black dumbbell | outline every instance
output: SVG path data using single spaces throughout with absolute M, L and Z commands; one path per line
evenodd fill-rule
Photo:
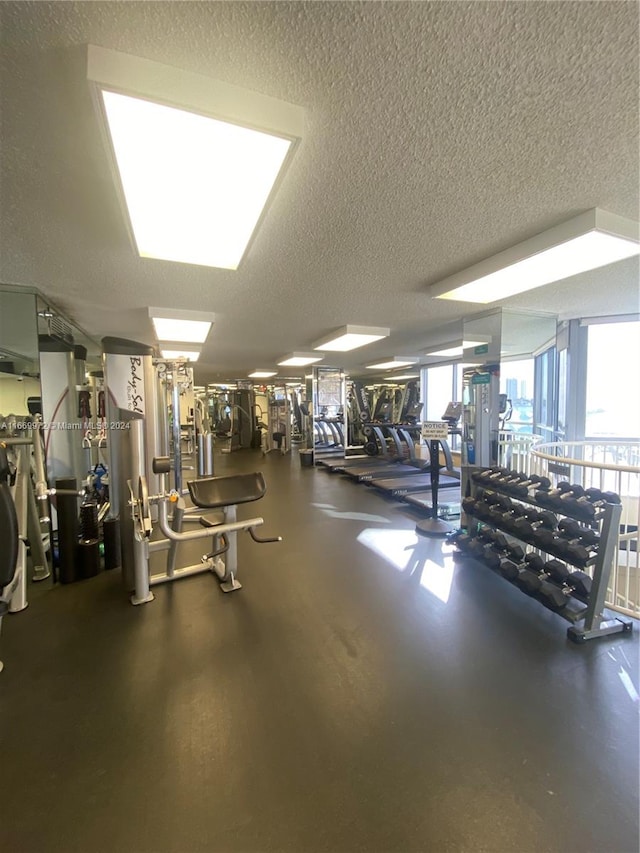
M 518 587 L 528 595 L 535 595 L 539 590 L 542 584 L 548 577 L 544 570 L 544 560 L 538 554 L 530 553 L 525 556 L 525 567 L 519 574 L 515 580 Z
M 493 528 L 486 526 L 481 526 L 477 533 L 477 537 L 485 544 L 493 544 Z
M 531 539 L 531 544 L 543 551 L 553 552 L 554 546 L 558 539 L 554 531 L 544 527 L 540 527 L 534 531 L 534 533 Z
M 591 545 L 595 545 L 599 543 L 599 534 L 591 528 L 582 526 L 576 521 L 572 519 L 564 518 L 558 524 L 558 528 L 562 536 L 568 539 L 580 539 L 586 544 Z
M 488 484 L 492 487 L 504 491 L 508 491 L 513 483 L 518 482 L 522 475 L 507 469 L 501 473 L 496 473 L 489 479 Z
M 568 600 L 576 593 L 573 587 L 569 586 L 559 587 L 551 583 L 543 582 L 540 586 L 537 595 L 542 603 L 551 610 L 559 611 L 564 609 L 567 605 Z M 580 598 L 587 598 L 585 593 L 578 593 Z
M 526 480 L 515 483 L 509 490 L 516 496 L 523 498 L 527 498 L 531 489 L 537 489 L 543 491 L 550 489 L 550 480 L 546 477 L 541 477 L 537 475 L 529 475 Z
M 588 598 L 591 592 L 593 582 L 591 577 L 586 573 L 582 571 L 574 571 L 570 573 L 569 578 L 566 583 L 568 589 L 571 591 L 570 594 L 574 594 L 581 598 Z
M 501 555 L 493 544 L 490 543 L 485 545 L 483 553 L 483 559 L 487 566 L 494 570 L 499 569 L 502 558 Z
M 466 550 L 469 555 L 474 558 L 478 559 L 482 559 L 484 552 L 485 543 L 481 539 L 476 536 L 472 538 Z
M 485 495 L 486 502 L 492 506 L 496 506 L 507 512 L 512 507 L 512 502 L 510 498 L 504 495 L 494 492 L 487 492 Z
M 591 503 L 602 504 L 621 504 L 621 497 L 616 493 L 609 491 L 601 491 L 599 488 L 591 487 L 586 489 L 584 497 Z
M 585 598 L 589 596 L 592 586 L 592 580 L 590 576 L 584 572 L 580 571 L 572 571 L 564 564 L 557 560 L 549 560 L 545 565 L 545 571 L 554 582 L 561 585 L 568 590 L 567 594 L 575 593 L 575 595 L 581 598 Z
M 560 499 L 564 502 L 576 500 L 586 495 L 585 489 L 584 489 L 581 484 L 569 484 L 564 481 L 558 484 L 558 488 L 561 492 Z
M 493 472 L 498 469 L 488 468 L 483 470 L 475 471 L 472 475 L 472 480 L 478 483 L 482 483 L 489 479 L 489 478 Z
M 524 517 L 525 509 L 521 504 L 513 504 L 508 512 L 502 513 L 499 519 L 496 520 L 496 524 L 509 532 L 515 533 L 515 524 L 518 518 Z
M 547 608 L 557 612 L 562 610 L 566 607 L 569 598 L 576 594 L 580 599 L 588 598 L 588 592 L 581 590 L 579 591 L 571 585 L 559 587 L 552 583 L 548 582 L 543 582 L 537 594 L 537 596 Z M 590 581 L 588 574 L 584 576 Z
M 517 543 L 511 543 L 503 533 L 499 531 L 492 531 L 489 535 L 489 544 L 485 546 L 484 558 L 488 565 L 493 569 L 499 569 L 501 560 L 508 555 L 508 558 L 520 562 L 524 557 L 524 549 Z
M 513 471 L 504 477 L 502 481 L 501 486 L 504 490 L 509 491 L 513 487 L 519 483 L 524 481 L 527 479 L 527 475 L 520 472 Z
M 505 559 L 502 560 L 499 567 L 501 573 L 506 579 L 517 582 L 521 575 L 526 572 L 535 572 L 542 571 L 545 562 L 536 554 L 531 553 L 524 555 L 521 560 Z
M 578 498 L 584 496 L 585 490 L 578 484 L 572 485 L 567 481 L 563 481 L 558 483 L 557 487 L 548 491 L 542 490 L 535 491 L 535 499 L 540 505 L 561 511 L 567 508 L 568 504 L 562 502 L 574 497 Z
M 558 553 L 562 558 L 575 565 L 586 565 L 599 543 L 598 534 L 586 528 L 580 528 L 576 522 L 571 523 L 568 519 L 564 521 L 568 522 L 562 527 L 563 537 L 557 538 L 553 544 L 553 552 Z M 574 531 L 577 527 L 579 532 Z M 565 538 L 571 536 L 573 538 Z
M 455 546 L 461 550 L 465 550 L 466 547 L 471 538 L 467 531 L 464 529 L 459 529 L 448 535 L 448 541 Z
M 501 467 L 496 466 L 476 472 L 472 475 L 472 479 L 476 482 L 487 485 L 491 480 L 509 473 L 509 469 Z
M 484 521 L 490 521 L 492 518 L 491 512 L 492 508 L 489 504 L 484 501 L 477 501 L 474 508 L 473 513 L 476 517 Z
M 516 489 L 519 484 L 524 482 L 528 479 L 527 475 L 520 472 L 513 472 L 510 476 L 506 477 L 501 487 L 505 491 L 509 493 Z
M 476 505 L 479 501 L 476 500 L 476 497 L 468 496 L 463 499 L 462 504 L 462 508 L 465 513 L 473 515 L 475 512 Z
M 543 541 L 536 535 L 544 531 L 551 533 L 551 539 L 553 539 L 553 532 L 556 527 L 556 517 L 551 511 L 543 511 L 539 512 L 532 508 L 526 508 L 523 517 L 516 519 L 514 524 L 514 528 L 520 538 L 526 541 L 531 541 L 535 538 L 537 543 Z
M 517 562 L 523 561 L 525 557 L 525 550 L 522 545 L 518 542 L 514 541 L 507 541 L 506 553 L 508 554 L 509 558 Z
M 501 560 L 499 567 L 500 572 L 508 581 L 515 581 L 518 577 L 522 570 L 522 563 L 519 561 L 515 561 L 511 559 L 505 558 Z
M 505 535 L 501 531 L 493 531 L 492 540 L 494 545 L 497 550 L 503 552 L 507 551 L 509 543 Z
M 567 605 L 570 594 L 565 588 L 556 585 L 547 581 L 542 581 L 536 595 L 543 604 L 549 609 L 555 612 L 562 611 Z
M 592 519 L 596 514 L 598 510 L 604 507 L 608 504 L 620 504 L 621 500 L 619 495 L 613 492 L 604 492 L 597 488 L 593 487 L 586 489 L 585 494 L 574 500 L 570 500 L 570 508 L 573 513 L 588 520 Z

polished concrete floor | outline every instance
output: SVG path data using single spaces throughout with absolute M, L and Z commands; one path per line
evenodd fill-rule
M 0 849 L 9 853 L 154 853 L 304 851 L 451 851 L 631 853 L 638 850 L 638 636 L 608 638 L 577 647 L 566 639 L 566 623 L 472 561 L 454 568 L 447 546 L 415 538 L 413 512 L 339 476 L 300 466 L 298 458 L 246 451 L 217 458 L 217 472 L 263 469 L 269 489 L 264 499 L 239 511 L 265 517 L 264 534 L 281 533 L 282 544 L 258 546 L 243 534 L 239 547 L 243 590 L 224 596 L 211 576 L 200 576 L 157 588 L 155 602 L 136 608 L 129 604 L 117 574 L 110 573 L 66 587 L 33 589 L 29 609 L 5 619 L 0 649 L 6 668 L 0 676 Z

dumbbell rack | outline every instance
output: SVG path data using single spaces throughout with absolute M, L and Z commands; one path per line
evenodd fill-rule
M 588 523 L 597 524 L 599 531 L 599 544 L 596 555 L 585 563 L 574 563 L 564 554 L 560 555 L 551 549 L 543 552 L 555 558 L 559 556 L 569 565 L 578 568 L 588 568 L 592 570 L 592 585 L 589 597 L 577 599 L 573 596 L 568 597 L 567 606 L 556 612 L 572 624 L 567 632 L 568 638 L 577 643 L 582 643 L 595 638 L 618 633 L 631 633 L 633 623 L 606 611 L 604 606 L 618 533 L 622 508 L 620 504 L 605 503 Z M 501 489 L 499 481 L 476 482 L 473 476 L 487 469 L 477 468 L 469 472 L 468 482 L 471 489 L 471 498 L 492 493 L 510 498 L 512 502 L 535 507 L 549 512 L 550 507 L 539 502 L 530 494 L 526 497 Z M 483 526 L 502 531 L 512 540 L 537 551 L 542 549 L 519 537 L 507 526 L 502 526 L 493 519 L 481 518 L 466 510 L 468 536 L 476 538 Z M 585 519 L 578 514 L 571 514 L 570 507 L 561 511 L 554 510 L 554 515 L 584 523 Z

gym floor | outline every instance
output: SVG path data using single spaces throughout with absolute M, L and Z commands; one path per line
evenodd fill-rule
M 638 846 L 638 631 L 577 646 L 566 640 L 566 623 L 474 561 L 453 565 L 447 545 L 415 539 L 415 513 L 339 476 L 300 466 L 298 457 L 245 451 L 216 457 L 216 474 L 263 470 L 269 490 L 261 502 L 239 508 L 240 517 L 264 516 L 263 535 L 282 534 L 283 543 L 260 546 L 242 534 L 239 544 L 241 591 L 225 596 L 206 574 L 155 588 L 155 602 L 136 608 L 129 604 L 116 572 L 64 587 L 32 586 L 30 608 L 5 619 L 0 646 L 5 669 L 0 676 L 0 849 L 13 853 L 172 853 L 412 851 L 532 851 L 636 853 Z

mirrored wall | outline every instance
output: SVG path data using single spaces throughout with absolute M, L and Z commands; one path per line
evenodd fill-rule
M 36 294 L 31 292 L 0 289 L 0 416 L 3 421 L 11 415 L 18 417 L 25 417 L 29 415 L 29 401 L 40 397 L 39 363 Z
M 97 415 L 94 393 L 102 379 L 102 361 L 100 345 L 68 319 L 60 310 L 34 289 L 0 284 L 0 431 L 7 433 L 27 426 L 37 414 L 44 422 L 43 437 L 47 454 L 47 473 L 50 481 L 62 476 L 84 478 L 95 459 L 87 438 L 87 430 L 94 425 Z

